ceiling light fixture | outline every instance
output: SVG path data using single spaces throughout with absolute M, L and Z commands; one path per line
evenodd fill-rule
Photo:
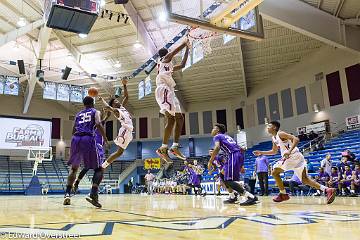
M 167 21 L 167 17 L 168 17 L 166 13 L 165 12 L 161 12 L 159 15 L 159 17 L 158 17 L 160 21 L 164 22 Z
M 114 65 L 115 68 L 119 68 L 123 65 L 118 61 L 116 61 L 116 63 Z
M 79 33 L 78 36 L 83 39 L 87 37 L 88 35 L 83 33 Z
M 26 26 L 27 22 L 25 18 L 22 17 L 21 16 L 17 22 L 17 25 L 20 27 L 22 27 Z
M 140 40 L 137 40 L 134 45 L 134 48 L 138 49 L 142 47 L 142 44 L 138 41 Z

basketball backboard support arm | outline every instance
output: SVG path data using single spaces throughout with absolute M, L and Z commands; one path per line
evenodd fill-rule
M 225 28 L 210 24 L 209 22 L 200 18 L 196 19 L 178 14 L 174 13 L 172 9 L 172 0 L 165 0 L 165 6 L 168 13 L 168 17 L 170 21 L 173 21 L 178 23 L 195 27 L 199 27 L 205 29 L 216 32 L 221 32 L 239 36 L 246 39 L 258 41 L 264 39 L 264 34 L 262 20 L 261 16 L 256 9 L 258 33 L 232 28 Z M 219 5 L 215 4 L 213 6 L 215 10 Z

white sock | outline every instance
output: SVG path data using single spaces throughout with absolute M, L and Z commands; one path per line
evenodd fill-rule
M 104 168 L 104 169 L 108 167 L 110 164 L 106 161 L 102 164 L 102 168 Z
M 175 143 L 175 141 L 172 146 L 173 147 L 178 147 L 179 145 L 179 143 Z
M 350 190 L 351 193 L 355 193 L 355 190 Z
M 280 190 L 281 195 L 282 194 L 286 194 L 286 190 L 284 189 L 285 190 Z
M 235 198 L 235 194 L 234 191 L 230 193 L 229 194 L 230 198 L 233 199 Z
M 244 197 L 245 196 L 247 198 L 254 198 L 254 195 L 249 192 L 245 191 Z
M 163 144 L 162 143 L 161 148 L 167 148 L 168 146 L 168 144 Z
M 320 190 L 322 191 L 326 191 L 327 187 L 323 185 L 320 185 Z

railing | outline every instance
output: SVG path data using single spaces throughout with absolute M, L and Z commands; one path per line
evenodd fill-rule
M 302 153 L 308 152 L 311 151 L 312 147 L 317 144 L 321 143 L 325 144 L 327 140 L 326 139 L 326 135 L 322 135 L 310 141 L 302 146 L 300 150 L 302 151 Z
M 119 175 L 119 179 L 118 182 L 121 183 L 127 178 L 129 174 L 134 171 L 137 167 L 142 166 L 143 166 L 144 162 L 144 160 L 140 159 L 135 160 L 131 165 L 130 165 Z

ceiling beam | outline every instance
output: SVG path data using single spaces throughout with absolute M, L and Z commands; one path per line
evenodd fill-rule
M 340 13 L 344 4 L 345 0 L 338 0 L 338 3 L 334 11 L 333 15 L 337 17 L 338 17 L 338 16 Z
M 137 32 L 141 38 L 144 44 L 145 49 L 146 49 L 150 52 L 151 56 L 155 54 L 157 52 L 157 48 L 154 42 L 146 28 L 145 24 L 133 5 L 131 0 L 126 4 L 124 6 L 125 10 L 126 10 L 130 17 L 131 22 L 133 23 L 132 26 L 134 26 Z
M 85 69 L 85 68 L 81 62 L 83 55 L 78 49 L 69 42 L 65 38 L 59 31 L 55 30 L 54 31 L 55 34 L 59 40 L 70 53 L 75 59 L 77 61 L 75 61 L 80 70 L 84 72 L 93 83 L 98 85 L 110 95 L 114 95 L 114 92 L 110 90 L 108 86 L 106 86 L 107 82 L 104 81 L 106 80 L 101 81 L 97 81 L 95 78 L 91 77 L 91 75 L 87 69 Z M 128 107 L 130 112 L 132 111 L 132 107 L 129 103 Z
M 259 7 L 260 12 L 265 19 L 313 38 L 332 46 L 358 53 L 360 52 L 360 29 L 356 28 L 350 28 L 343 24 L 342 20 L 323 11 L 313 7 L 303 2 L 296 0 L 279 1 L 277 0 L 266 0 Z
M 20 37 L 27 34 L 40 27 L 44 24 L 43 19 L 40 19 L 23 27 L 16 29 L 13 30 L 7 33 L 0 37 L 0 46 L 4 45 L 9 42 L 14 41 L 19 37 Z
M 245 96 L 247 97 L 248 95 L 246 78 L 245 69 L 243 54 L 242 46 L 242 42 L 241 38 L 239 43 L 240 53 L 240 62 L 241 74 L 242 72 L 241 77 L 241 82 L 245 85 L 244 88 Z
M 39 59 L 43 59 L 46 52 L 46 50 L 51 33 L 51 29 L 45 26 L 41 28 L 38 39 L 38 43 L 35 49 L 34 56 L 33 64 L 36 66 L 33 71 L 30 75 L 27 86 L 26 92 L 24 98 L 24 105 L 23 114 L 27 114 L 30 104 L 35 88 L 36 84 L 38 80 L 36 76 L 36 72 L 39 67 L 40 67 L 40 63 Z
M 319 0 L 317 7 L 319 10 L 321 7 L 321 3 L 322 5 L 323 0 Z

